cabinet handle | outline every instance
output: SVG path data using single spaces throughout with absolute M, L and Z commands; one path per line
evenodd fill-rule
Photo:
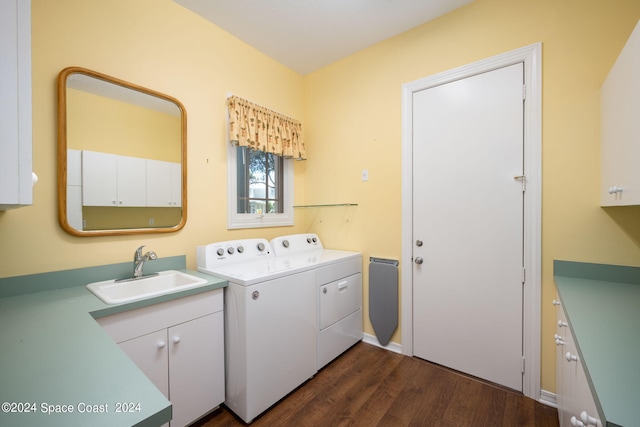
M 585 427 L 585 425 L 582 421 L 578 420 L 575 416 L 572 416 L 570 420 L 570 422 L 571 426 L 576 427 Z
M 569 352 L 568 351 L 565 355 L 566 360 L 570 362 L 573 361 L 577 361 L 578 359 L 576 355 L 573 355 Z
M 553 299 L 552 304 L 555 306 L 561 305 L 561 302 L 555 299 Z
M 589 416 L 587 412 L 586 411 L 582 411 L 580 415 L 580 417 L 585 426 L 589 426 L 592 425 L 597 426 L 597 420 L 595 417 Z
M 181 341 L 181 337 L 179 336 L 175 336 L 173 339 L 173 343 L 176 344 L 180 342 Z
M 339 282 L 337 286 L 340 291 L 348 287 L 348 281 L 344 280 L 346 281 Z
M 563 337 L 562 337 L 557 334 L 555 334 L 554 337 L 557 346 L 558 345 L 564 345 Z
M 160 349 L 164 348 L 166 344 L 166 342 L 162 340 L 159 340 L 157 344 L 157 348 Z
M 623 188 L 615 186 L 609 188 L 608 191 L 609 194 L 617 194 L 622 192 L 623 190 Z
M 558 320 L 557 324 L 559 328 L 560 327 L 565 327 L 569 325 L 565 322 L 561 320 Z

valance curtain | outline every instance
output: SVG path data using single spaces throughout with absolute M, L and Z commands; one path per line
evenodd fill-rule
M 232 144 L 238 146 L 246 146 L 261 151 L 299 160 L 306 159 L 305 147 L 302 132 L 302 124 L 296 120 L 235 96 L 231 96 L 227 100 L 229 119 L 229 139 Z

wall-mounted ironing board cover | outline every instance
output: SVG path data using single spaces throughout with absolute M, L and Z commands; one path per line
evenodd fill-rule
M 378 340 L 380 344 L 384 346 L 388 344 L 394 331 L 396 330 L 398 323 L 398 261 L 394 260 L 370 257 L 369 270 L 369 316 Z

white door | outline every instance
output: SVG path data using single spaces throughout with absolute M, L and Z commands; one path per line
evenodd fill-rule
M 523 341 L 522 337 L 523 269 L 523 181 L 517 178 L 523 174 L 523 63 L 513 65 L 416 92 L 413 99 L 413 272 L 414 354 L 419 357 L 522 392 Z

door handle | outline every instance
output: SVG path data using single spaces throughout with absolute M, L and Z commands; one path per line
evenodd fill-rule
M 423 263 L 423 258 L 421 257 L 416 257 L 414 261 L 415 261 L 415 263 L 420 265 L 421 264 Z

